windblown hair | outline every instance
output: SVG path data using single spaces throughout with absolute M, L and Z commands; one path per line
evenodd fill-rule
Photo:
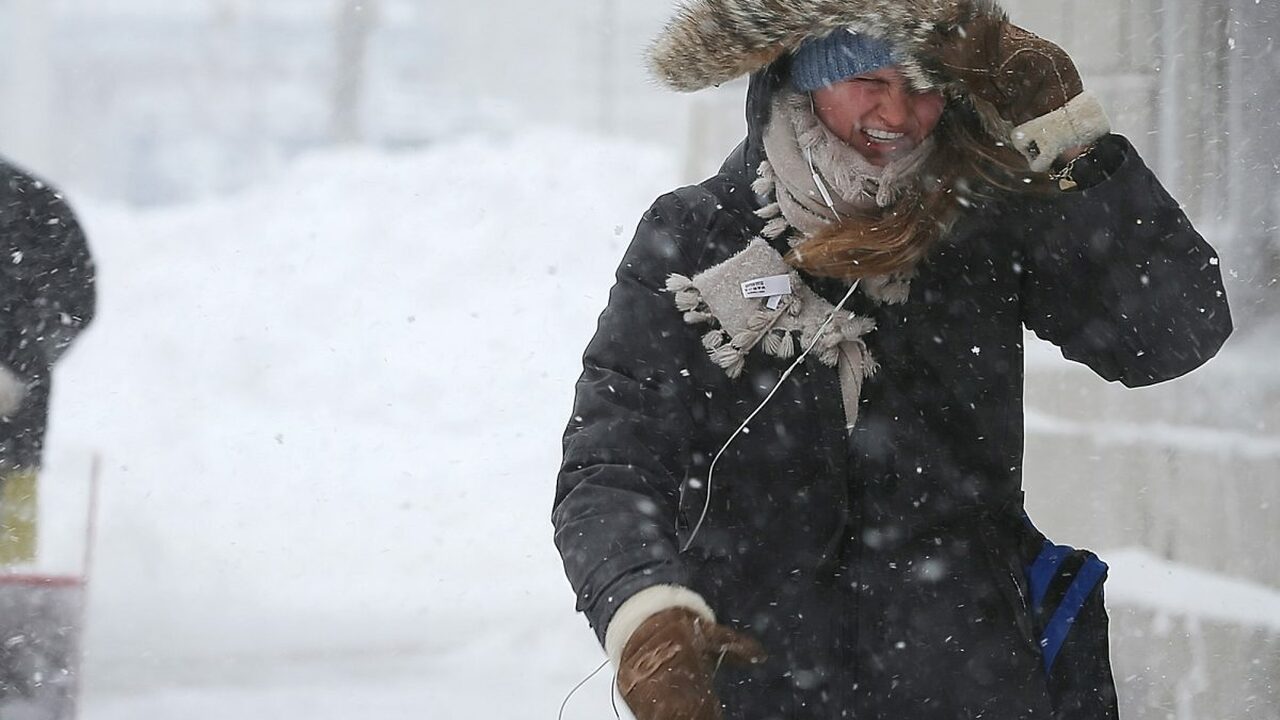
M 786 262 L 812 275 L 849 280 L 911 271 L 970 208 L 1014 194 L 1044 194 L 1052 188 L 1048 174 L 1031 172 L 1024 157 L 1011 147 L 996 141 L 984 130 L 983 121 L 971 104 L 954 99 L 949 102 L 934 132 L 937 141 L 933 155 L 914 183 L 893 206 L 872 210 L 831 225 L 803 242 L 786 255 Z

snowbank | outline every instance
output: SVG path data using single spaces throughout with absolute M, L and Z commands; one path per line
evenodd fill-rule
M 353 652 L 445 653 L 497 632 L 511 645 L 532 629 L 558 622 L 557 634 L 579 637 L 585 673 L 598 650 L 578 617 L 551 543 L 549 513 L 561 431 L 568 415 L 580 357 L 635 222 L 656 195 L 670 188 L 675 172 L 671 158 L 647 146 L 551 131 L 532 131 L 517 137 L 477 137 L 402 156 L 350 149 L 312 157 L 241 196 L 200 205 L 145 213 L 79 203 L 101 270 L 101 316 L 59 370 L 48 461 L 50 484 L 82 484 L 88 455 L 104 454 L 100 543 L 91 604 L 90 677 L 109 687 L 144 682 L 142 666 L 167 675 L 184 672 L 174 660 L 209 660 L 223 676 L 273 657 L 321 657 Z M 579 668 L 569 662 L 562 689 L 571 687 Z

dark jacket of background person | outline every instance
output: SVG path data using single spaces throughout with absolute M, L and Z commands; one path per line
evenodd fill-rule
M 22 383 L 26 391 L 15 413 L 0 417 L 0 471 L 29 470 L 39 466 L 47 419 L 52 367 L 92 318 L 95 310 L 95 270 L 83 233 L 70 207 L 55 188 L 0 160 L 0 365 Z

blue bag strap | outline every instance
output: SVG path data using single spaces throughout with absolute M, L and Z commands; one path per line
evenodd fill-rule
M 1034 612 L 1039 613 L 1048 587 L 1061 564 L 1073 551 L 1071 547 L 1056 545 L 1046 540 L 1039 555 L 1028 571 L 1029 586 Z
M 1041 640 L 1046 673 L 1050 671 L 1071 627 L 1093 589 L 1107 572 L 1107 565 L 1091 553 L 1086 559 L 1046 627 Z

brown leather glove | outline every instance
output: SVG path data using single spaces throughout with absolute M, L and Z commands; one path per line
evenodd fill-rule
M 646 619 L 629 638 L 622 652 L 617 679 L 619 691 L 637 720 L 721 720 L 721 708 L 713 688 L 713 677 L 721 661 L 747 663 L 764 661 L 764 652 L 758 642 L 749 636 L 711 622 L 688 608 L 674 607 L 659 612 Z
M 1104 111 L 1092 95 L 1086 93 L 1077 68 L 1067 53 L 1059 46 L 1005 20 L 985 14 L 937 31 L 932 42 L 932 59 L 946 73 L 960 81 L 974 98 L 990 104 L 998 115 L 1013 126 L 1011 141 L 1027 157 L 1033 169 L 1044 171 L 1065 149 L 1090 143 L 1110 131 L 1110 127 Z
M 986 16 L 981 16 L 941 32 L 936 39 L 936 57 L 945 71 L 961 81 L 973 95 L 991 104 L 1002 118 L 1014 125 L 1019 125 L 1063 107 L 1085 89 L 1078 72 L 1068 54 L 1059 46 L 1009 22 Z

